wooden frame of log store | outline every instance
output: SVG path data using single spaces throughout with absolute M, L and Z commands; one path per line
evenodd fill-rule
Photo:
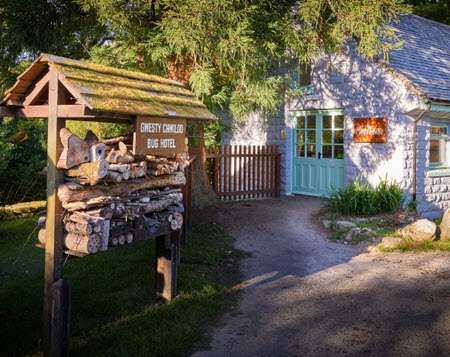
M 46 54 L 42 54 L 19 78 L 0 103 L 0 116 L 22 118 L 48 118 L 47 214 L 46 219 L 40 219 L 41 230 L 39 236 L 41 246 L 45 248 L 44 322 L 44 354 L 54 356 L 67 355 L 69 338 L 70 286 L 62 277 L 63 260 L 66 255 L 81 257 L 146 239 L 156 238 L 156 293 L 168 301 L 176 292 L 176 268 L 179 257 L 179 245 L 186 237 L 190 222 L 189 159 L 185 134 L 187 121 L 207 121 L 217 119 L 191 92 L 178 82 L 146 74 L 107 67 Z M 135 132 L 116 138 L 100 140 L 90 130 L 83 140 L 65 128 L 65 120 L 76 120 L 134 124 Z

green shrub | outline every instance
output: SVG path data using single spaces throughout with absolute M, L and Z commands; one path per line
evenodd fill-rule
M 387 176 L 383 179 L 380 178 L 380 183 L 374 188 L 367 182 L 363 180 L 359 175 L 355 180 L 351 180 L 347 187 L 336 190 L 333 187 L 331 193 L 327 196 L 328 200 L 327 205 L 332 208 L 341 215 L 360 215 L 367 216 L 385 212 L 391 212 L 396 208 L 403 205 L 405 197 L 404 191 L 399 186 L 395 180 L 388 181 Z

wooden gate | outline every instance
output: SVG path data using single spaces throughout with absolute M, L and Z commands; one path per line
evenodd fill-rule
M 234 200 L 267 197 L 272 196 L 280 196 L 280 162 L 281 154 L 278 154 L 278 146 L 233 146 L 225 145 L 223 146 L 210 146 L 207 150 L 206 156 L 208 173 L 215 192 L 220 199 L 225 200 Z

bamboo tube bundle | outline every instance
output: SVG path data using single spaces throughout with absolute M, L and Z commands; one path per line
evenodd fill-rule
M 93 234 L 89 236 L 79 235 L 71 233 L 64 236 L 64 246 L 68 249 L 88 254 L 94 254 L 98 252 L 101 246 L 101 237 L 97 234 Z
M 71 250 L 87 254 L 94 254 L 98 252 L 100 248 L 101 244 L 101 239 L 98 234 L 84 235 L 73 233 L 68 233 L 64 235 L 63 242 L 65 248 Z M 45 244 L 46 242 L 46 229 L 44 228 L 39 231 L 38 240 L 39 238 L 40 243 Z

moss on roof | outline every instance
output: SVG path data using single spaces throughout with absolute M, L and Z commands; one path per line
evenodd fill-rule
M 20 98 L 24 99 L 26 93 L 43 72 L 47 70 L 47 65 L 53 67 L 61 73 L 63 82 L 70 84 L 75 91 L 74 95 L 78 97 L 78 93 L 87 105 L 96 111 L 112 113 L 148 116 L 210 120 L 216 118 L 201 101 L 181 83 L 149 74 L 108 67 L 47 54 L 42 54 L 18 79 L 3 102 L 7 102 L 11 96 L 15 96 L 15 100 L 20 102 Z M 22 78 L 26 73 L 26 79 Z
M 217 119 L 214 115 L 210 113 L 206 106 L 200 101 L 181 83 L 171 80 L 148 74 L 113 68 L 91 63 L 87 63 L 50 55 L 43 55 L 48 61 L 49 65 L 59 70 L 65 76 L 64 81 L 70 83 L 93 108 L 98 111 L 124 114 L 165 117 L 200 119 Z

